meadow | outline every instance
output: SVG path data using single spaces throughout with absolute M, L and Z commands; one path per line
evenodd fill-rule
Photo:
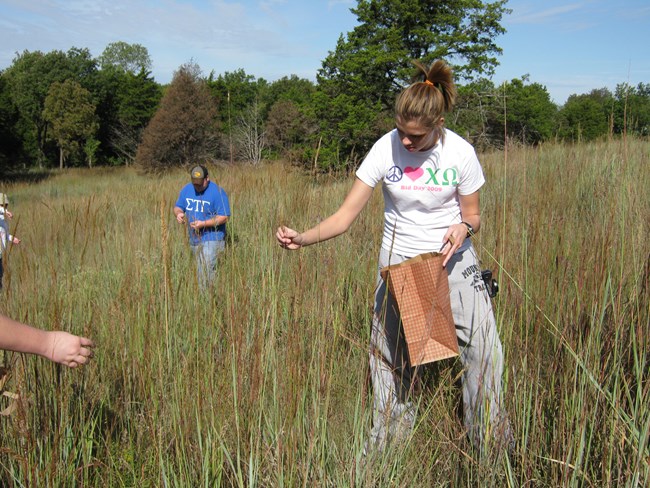
M 480 155 L 488 182 L 481 192 L 483 225 L 474 242 L 484 267 L 493 270 L 501 291 L 493 301 L 505 354 L 505 402 L 517 440 L 513 452 L 480 458 L 465 437 L 459 416 L 458 363 L 451 358 L 424 369 L 415 397 L 419 405 L 418 425 L 407 442 L 367 459 L 360 454 L 370 427 L 371 403 L 367 364 L 371 306 L 382 225 L 382 198 L 379 190 L 345 236 L 295 252 L 281 250 L 273 236 L 280 223 L 304 230 L 336 210 L 349 188 L 354 176 L 313 175 L 284 164 L 216 166 L 210 175 L 227 190 L 231 200 L 230 242 L 220 260 L 216 287 L 208 293 L 197 290 L 195 271 L 184 228 L 176 223 L 171 210 L 187 174 L 182 170 L 160 177 L 141 175 L 131 168 L 72 170 L 54 174 L 40 182 L 3 184 L 15 216 L 11 228 L 23 241 L 8 252 L 0 311 L 40 328 L 65 330 L 92 338 L 98 345 L 91 365 L 70 371 L 38 357 L 1 353 L 8 375 L 2 390 L 19 396 L 12 414 L 0 418 L 0 483 L 4 486 L 232 486 L 236 487 L 315 486 L 540 486 L 647 486 L 650 481 L 650 174 L 650 142 L 638 139 L 616 139 L 599 143 L 518 147 Z M 1 408 L 12 402 L 4 395 Z

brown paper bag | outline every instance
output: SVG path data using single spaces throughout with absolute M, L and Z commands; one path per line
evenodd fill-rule
M 384 267 L 381 271 L 381 275 L 397 303 L 408 348 L 410 363 L 415 366 L 459 355 L 459 351 L 455 327 L 450 304 L 448 277 L 446 269 L 442 265 L 444 258 L 442 254 L 431 252 L 422 254 L 398 264 Z

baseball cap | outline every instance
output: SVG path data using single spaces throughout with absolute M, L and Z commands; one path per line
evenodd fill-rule
M 7 205 L 9 204 L 9 200 L 7 195 L 3 193 L 0 193 L 0 205 Z
M 208 171 L 206 167 L 202 165 L 198 165 L 194 167 L 193 167 L 190 173 L 191 174 L 191 178 L 194 182 L 194 180 L 200 181 L 208 177 Z

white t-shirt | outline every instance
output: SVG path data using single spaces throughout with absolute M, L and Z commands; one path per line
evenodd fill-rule
M 4 218 L 4 213 L 0 219 L 0 258 L 1 258 L 7 246 L 9 241 L 12 236 L 10 236 L 8 227 L 7 223 Z
M 458 195 L 468 195 L 477 191 L 486 181 L 474 149 L 469 143 L 453 132 L 445 129 L 444 144 L 440 140 L 431 150 L 412 153 L 403 146 L 396 129 L 381 137 L 373 146 L 356 172 L 356 176 L 363 182 L 374 188 L 381 180 L 385 206 L 384 213 L 385 221 L 382 248 L 408 257 L 431 251 L 439 252 L 442 247 L 443 238 L 450 225 L 462 222 Z M 460 251 L 470 247 L 470 240 L 466 239 Z

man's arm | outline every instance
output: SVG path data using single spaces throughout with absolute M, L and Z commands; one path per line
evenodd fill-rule
M 63 331 L 44 331 L 16 321 L 0 314 L 0 348 L 23 353 L 36 354 L 58 363 L 74 368 L 89 361 L 93 354 L 91 349 L 94 345 L 90 339 L 73 335 Z
M 173 210 L 174 213 L 176 218 L 177 222 L 183 224 L 185 221 L 185 214 L 184 210 L 177 206 L 175 206 Z

